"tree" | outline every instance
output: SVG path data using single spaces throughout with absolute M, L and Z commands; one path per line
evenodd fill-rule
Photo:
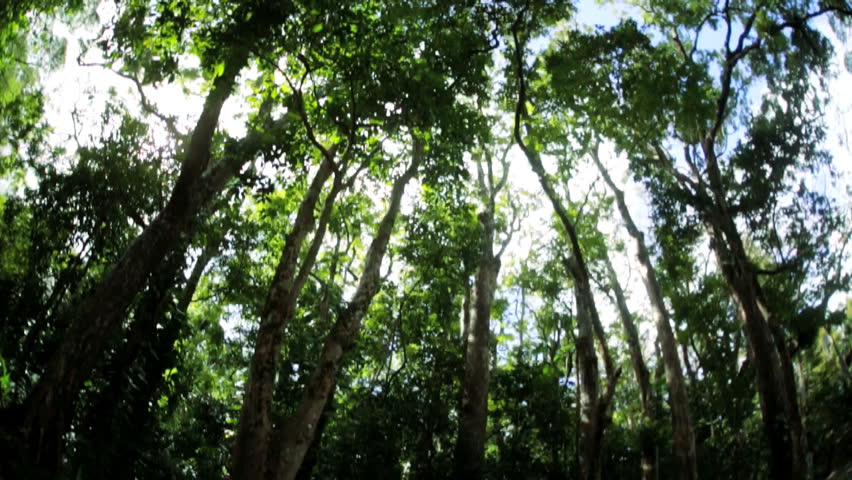
M 565 260 L 566 268 L 573 281 L 573 288 L 576 301 L 577 331 L 576 337 L 581 394 L 580 403 L 581 416 L 580 425 L 580 478 L 591 479 L 600 478 L 603 435 L 608 419 L 608 411 L 618 377 L 601 331 L 599 318 L 590 282 L 590 276 L 575 224 L 552 185 L 551 180 L 542 163 L 539 152 L 541 140 L 535 138 L 533 146 L 527 145 L 522 130 L 523 126 L 530 130 L 525 67 L 523 56 L 525 42 L 521 41 L 519 32 L 526 15 L 526 7 L 519 12 L 517 21 L 512 26 L 515 59 L 513 65 L 517 72 L 518 92 L 515 112 L 514 137 L 538 178 L 569 240 L 570 254 Z M 601 346 L 607 379 L 606 392 L 599 393 L 598 360 L 594 345 L 596 335 Z
M 688 403 L 686 387 L 677 350 L 677 343 L 671 328 L 669 317 L 643 235 L 634 222 L 627 206 L 623 192 L 617 187 L 601 162 L 597 151 L 593 150 L 591 155 L 602 176 L 612 192 L 626 229 L 636 244 L 636 254 L 642 273 L 642 278 L 651 306 L 657 330 L 657 335 L 665 368 L 672 412 L 675 451 L 679 464 L 680 478 L 697 478 L 697 463 L 694 438 Z M 607 264 L 618 306 L 631 351 L 631 359 L 640 387 L 643 409 L 649 421 L 653 420 L 653 409 L 651 403 L 647 369 L 645 368 L 634 327 L 630 326 L 630 315 L 614 270 L 607 258 Z M 645 466 L 650 462 L 650 453 L 643 454 L 643 475 L 650 474 Z
M 489 361 L 491 329 L 490 322 L 493 300 L 500 268 L 500 258 L 511 239 L 512 231 L 500 243 L 500 250 L 494 253 L 494 244 L 496 237 L 496 207 L 497 195 L 505 188 L 509 173 L 509 165 L 506 159 L 511 143 L 504 151 L 499 161 L 501 166 L 499 177 L 495 183 L 494 160 L 490 152 L 483 152 L 482 157 L 476 159 L 478 196 L 484 207 L 478 216 L 479 226 L 481 230 L 480 253 L 474 285 L 474 302 L 466 298 L 463 334 L 465 349 L 465 365 L 460 414 L 458 439 L 456 443 L 455 474 L 458 478 L 482 478 L 484 469 L 484 455 L 488 410 Z M 473 303 L 472 313 L 467 311 L 469 303 Z
M 125 310 L 142 286 L 146 277 L 158 268 L 167 253 L 173 249 L 197 213 L 235 172 L 229 162 L 222 160 L 217 168 L 209 169 L 212 139 L 222 107 L 230 95 L 239 73 L 248 61 L 248 50 L 244 47 L 237 47 L 214 53 L 222 59 L 225 68 L 215 78 L 202 112 L 190 138 L 182 165 L 168 201 L 162 210 L 147 226 L 89 296 L 80 302 L 75 318 L 26 401 L 27 407 L 20 429 L 29 446 L 30 461 L 53 471 L 59 467 L 61 456 L 61 438 L 67 429 L 74 402 L 81 386 L 90 373 L 105 343 L 120 321 Z M 236 24 L 238 28 L 253 29 L 261 26 Z

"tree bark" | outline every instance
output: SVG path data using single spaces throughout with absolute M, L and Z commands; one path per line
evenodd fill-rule
M 650 379 L 650 375 L 643 357 L 639 334 L 627 305 L 625 296 L 609 257 L 607 255 L 604 260 L 608 272 L 610 285 L 615 296 L 616 304 L 628 344 L 631 362 L 639 389 L 642 412 L 642 426 L 640 432 L 641 469 L 641 479 L 646 480 L 652 480 L 655 476 L 656 462 L 656 446 L 650 434 L 655 420 L 655 414 Z
M 331 392 L 328 400 L 320 415 L 316 431 L 303 459 L 302 463 L 295 477 L 295 480 L 310 480 L 314 469 L 318 463 L 322 437 L 328 424 L 329 420 L 333 414 L 333 405 L 336 385 L 331 387 Z
M 300 205 L 292 228 L 286 239 L 268 294 L 261 318 L 244 398 L 240 414 L 239 426 L 232 458 L 232 477 L 237 480 L 261 479 L 264 470 L 272 425 L 270 416 L 277 366 L 284 330 L 294 314 L 298 298 L 304 281 L 300 284 L 297 280 L 299 258 L 304 240 L 314 227 L 316 206 L 319 202 L 323 187 L 333 171 L 331 160 L 324 159 L 313 179 Z
M 301 465 L 296 475 L 295 480 L 310 480 L 314 469 L 318 463 L 321 446 L 322 437 L 334 410 L 334 398 L 336 391 L 336 384 L 331 388 L 331 392 L 319 420 L 313 440 L 312 440 Z M 325 283 L 324 292 L 319 309 L 318 318 L 319 316 L 318 326 L 328 325 L 330 314 L 330 286 L 334 281 L 337 270 L 337 266 L 338 254 L 340 246 L 340 238 L 335 247 L 333 260 L 329 270 L 330 274 L 328 279 Z M 319 229 L 323 228 L 321 223 Z M 313 242 L 317 244 L 320 242 Z
M 551 183 L 538 154 L 525 145 L 520 134 L 520 125 L 516 118 L 515 138 L 529 162 L 569 238 L 571 245 L 571 256 L 566 263 L 570 274 L 574 282 L 574 291 L 577 304 L 577 328 L 576 345 L 578 360 L 580 399 L 580 426 L 579 430 L 580 478 L 584 480 L 599 479 L 601 474 L 603 432 L 606 426 L 605 417 L 606 402 L 602 402 L 599 385 L 598 361 L 594 346 L 594 336 L 593 316 L 598 316 L 591 288 L 589 275 L 574 224 Z M 518 109 L 522 108 L 522 103 L 518 102 Z
M 592 156 L 605 181 L 613 192 L 619 210 L 628 232 L 635 242 L 643 282 L 648 295 L 660 345 L 670 399 L 672 415 L 675 454 L 678 464 L 678 478 L 685 480 L 693 480 L 697 478 L 697 461 L 694 436 L 691 418 L 689 412 L 687 391 L 677 351 L 677 344 L 651 259 L 644 241 L 644 236 L 634 222 L 627 206 L 623 192 L 617 187 L 597 156 L 597 152 L 593 151 Z
M 421 139 L 414 139 L 412 164 L 393 184 L 388 210 L 382 219 L 365 258 L 364 269 L 354 295 L 347 307 L 339 316 L 324 344 L 317 367 L 306 387 L 303 398 L 294 414 L 281 426 L 274 431 L 270 452 L 277 453 L 267 457 L 267 477 L 276 480 L 293 480 L 299 469 L 309 446 L 314 436 L 323 410 L 336 383 L 337 375 L 342 366 L 344 354 L 350 349 L 355 340 L 363 318 L 380 286 L 380 268 L 388 246 L 406 184 L 414 176 L 424 154 L 424 147 Z
M 126 309 L 144 285 L 149 274 L 157 269 L 167 254 L 175 248 L 180 238 L 201 206 L 204 195 L 199 195 L 196 188 L 209 161 L 212 139 L 223 104 L 230 95 L 239 72 L 247 64 L 248 52 L 238 48 L 231 55 L 221 76 L 216 79 L 191 137 L 181 171 L 165 208 L 134 241 L 119 261 L 78 308 L 78 313 L 25 403 L 25 411 L 21 431 L 27 444 L 29 462 L 48 471 L 56 471 L 61 467 L 62 438 L 68 427 L 80 388 L 89 375 L 110 336 L 120 324 Z
M 590 317 L 592 324 L 594 335 L 598 342 L 601 356 L 603 361 L 605 374 L 607 381 L 605 390 L 600 401 L 599 413 L 602 425 L 608 425 L 611 420 L 609 413 L 609 407 L 611 404 L 617 382 L 621 372 L 620 368 L 616 368 L 607 342 L 606 337 L 597 309 L 593 308 L 590 312 Z M 592 300 L 592 306 L 595 306 L 590 287 L 587 294 Z
M 762 298 L 762 293 L 752 266 L 742 250 L 737 253 L 729 251 L 727 245 L 722 245 L 717 231 L 711 244 L 721 270 L 732 296 L 738 315 L 743 323 L 756 375 L 756 381 L 765 433 L 769 442 L 771 457 L 770 473 L 771 478 L 780 480 L 804 478 L 804 464 L 802 456 L 804 451 L 804 437 L 795 391 L 795 385 L 792 381 L 792 367 L 784 362 L 786 347 L 777 343 L 766 317 L 770 314 Z

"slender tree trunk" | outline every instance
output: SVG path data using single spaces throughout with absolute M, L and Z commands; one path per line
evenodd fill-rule
M 466 330 L 465 353 L 465 366 L 462 384 L 462 397 L 459 415 L 459 427 L 455 453 L 455 477 L 475 480 L 483 478 L 487 420 L 487 407 L 490 371 L 489 366 L 490 324 L 491 307 L 496 289 L 496 282 L 500 267 L 500 259 L 494 255 L 493 247 L 494 237 L 494 213 L 490 206 L 478 216 L 483 231 L 481 241 L 481 254 L 475 282 L 474 307 L 469 326 Z
M 576 338 L 577 361 L 579 373 L 580 401 L 580 414 L 579 443 L 581 480 L 591 480 L 600 478 L 601 468 L 603 431 L 605 427 L 601 410 L 602 403 L 599 388 L 598 360 L 594 345 L 594 336 L 593 315 L 597 315 L 586 265 L 579 244 L 574 225 L 552 186 L 540 160 L 535 152 L 522 147 L 531 165 L 571 241 L 572 257 L 566 262 L 574 283 L 574 292 L 577 304 L 577 326 L 578 332 Z
M 334 410 L 334 398 L 336 391 L 336 385 L 331 387 L 331 392 L 328 400 L 320 416 L 316 431 L 295 478 L 297 480 L 310 480 L 314 469 L 318 463 L 321 446 L 322 437 L 326 429 L 329 420 L 333 414 Z M 337 270 L 337 265 L 340 242 L 338 238 L 332 263 L 329 269 L 330 274 L 324 288 L 324 292 L 319 309 L 318 318 L 319 316 L 318 326 L 327 325 L 330 317 L 330 291 L 331 285 L 334 281 Z
M 462 322 L 461 329 L 462 339 L 465 352 L 469 330 L 471 322 L 471 296 L 472 298 L 470 281 L 466 280 L 462 310 L 462 316 L 461 320 Z
M 454 478 L 481 479 L 484 474 L 490 369 L 496 368 L 496 343 L 492 352 L 490 326 L 491 308 L 497 284 L 497 279 L 501 265 L 500 258 L 506 242 L 495 255 L 494 247 L 495 235 L 496 198 L 508 180 L 509 166 L 506 160 L 507 146 L 500 161 L 502 170 L 499 180 L 495 183 L 492 155 L 487 152 L 476 162 L 478 192 L 485 207 L 478 217 L 482 233 L 480 240 L 480 257 L 475 281 L 473 315 L 466 318 L 468 324 L 465 328 L 465 366 L 461 386 L 461 399 L 458 432 L 454 461 Z M 470 291 L 465 303 L 470 303 Z
M 322 437 L 328 424 L 329 419 L 333 414 L 333 404 L 336 391 L 336 386 L 332 386 L 330 395 L 328 400 L 320 415 L 315 434 L 305 455 L 301 465 L 295 477 L 295 480 L 310 480 L 314 469 L 318 463 Z
M 757 386 L 765 432 L 768 438 L 772 460 L 770 470 L 773 480 L 803 479 L 806 471 L 803 455 L 807 448 L 798 404 L 791 357 L 776 315 L 770 309 L 758 280 L 756 272 L 747 254 L 735 222 L 728 209 L 722 180 L 712 140 L 709 136 L 701 145 L 707 165 L 710 192 L 713 202 L 702 210 L 711 235 L 711 246 L 716 256 L 717 262 L 730 291 L 739 317 L 743 323 L 756 373 Z
M 597 156 L 597 152 L 593 150 L 592 155 L 605 181 L 613 192 L 620 212 L 628 232 L 636 243 L 637 255 L 644 285 L 649 298 L 659 340 L 665 370 L 667 386 L 669 391 L 672 414 L 675 455 L 677 459 L 679 472 L 678 479 L 691 480 L 698 478 L 695 442 L 691 418 L 689 412 L 687 391 L 677 351 L 677 343 L 669 319 L 668 311 L 665 306 L 654 268 L 644 241 L 644 236 L 634 222 L 628 208 L 622 191 L 618 189 Z
M 81 302 L 76 317 L 27 400 L 22 429 L 28 448 L 28 462 L 50 471 L 57 471 L 61 465 L 62 438 L 68 427 L 80 387 L 90 374 L 100 354 L 111 335 L 120 324 L 126 309 L 143 286 L 148 275 L 158 268 L 167 254 L 174 249 L 183 233 L 200 207 L 200 199 L 195 187 L 208 165 L 212 140 L 222 106 L 230 94 L 240 70 L 247 63 L 248 53 L 243 49 L 237 49 L 228 60 L 223 74 L 215 80 L 191 138 L 183 164 L 169 201 L 164 209 L 134 241 L 119 261 L 86 299 Z
M 591 480 L 600 478 L 601 470 L 603 432 L 606 426 L 605 410 L 608 406 L 606 401 L 602 402 L 599 385 L 598 361 L 594 346 L 594 322 L 597 312 L 591 288 L 588 270 L 582 253 L 574 224 L 553 187 L 537 153 L 529 148 L 521 141 L 519 125 L 516 121 L 515 136 L 553 207 L 570 240 L 572 255 L 566 263 L 574 282 L 574 289 L 577 305 L 577 330 L 576 343 L 580 393 L 580 414 L 579 443 L 581 480 Z M 612 377 L 609 385 L 614 386 Z
M 336 383 L 336 378 L 342 366 L 344 354 L 350 349 L 356 338 L 363 318 L 380 286 L 380 267 L 385 255 L 398 212 L 406 184 L 414 175 L 424 154 L 424 147 L 421 139 L 415 139 L 412 164 L 393 184 L 388 210 L 382 219 L 365 258 L 364 269 L 355 294 L 345 310 L 341 313 L 325 341 L 317 367 L 306 387 L 303 399 L 295 412 L 285 424 L 275 430 L 270 451 L 276 453 L 267 458 L 267 477 L 276 480 L 291 480 L 295 478 L 314 435 L 322 412 Z
M 576 337 L 580 386 L 580 425 L 579 429 L 580 475 L 582 480 L 599 479 L 601 474 L 602 445 L 607 399 L 602 403 L 599 393 L 597 358 L 594 347 L 594 319 L 598 316 L 590 284 L 589 274 L 574 225 L 542 164 L 539 152 L 527 146 L 521 133 L 523 121 L 528 118 L 526 87 L 523 56 L 523 45 L 519 38 L 520 21 L 526 13 L 526 6 L 511 28 L 515 49 L 515 66 L 517 70 L 518 90 L 513 129 L 513 136 L 538 178 L 541 185 L 570 240 L 571 256 L 568 260 L 569 271 L 574 281 L 574 288 L 577 305 L 577 317 L 578 333 Z M 614 377 L 610 377 L 608 396 L 614 391 Z
M 642 425 L 640 430 L 641 476 L 642 480 L 652 480 L 655 476 L 656 462 L 656 446 L 651 434 L 655 420 L 654 402 L 652 394 L 649 371 L 643 358 L 639 334 L 627 305 L 624 293 L 608 255 L 605 258 L 610 284 L 615 296 L 616 304 L 628 344 L 631 362 L 639 389 L 642 412 Z
M 610 423 L 611 419 L 609 412 L 609 407 L 611 404 L 617 382 L 621 372 L 620 368 L 616 368 L 606 340 L 606 336 L 596 308 L 592 308 L 590 318 L 592 322 L 593 331 L 598 342 L 606 376 L 607 381 L 604 393 L 601 397 L 601 404 L 599 410 L 599 414 L 601 417 L 601 422 L 604 427 Z M 588 296 L 593 299 L 590 287 Z
M 579 427 L 580 479 L 589 480 L 600 478 L 601 468 L 600 462 L 603 433 L 602 417 L 599 413 L 600 403 L 598 361 L 594 346 L 593 331 L 590 309 L 590 299 L 575 279 L 574 291 L 577 307 L 577 327 L 576 344 L 580 397 L 579 405 L 580 413 Z
M 270 415 L 278 358 L 286 322 L 290 319 L 295 309 L 301 288 L 296 282 L 299 258 L 304 240 L 314 227 L 316 206 L 319 202 L 323 187 L 333 171 L 331 160 L 324 159 L 314 177 L 300 205 L 292 228 L 286 239 L 268 294 L 261 317 L 244 398 L 240 414 L 239 426 L 232 458 L 232 477 L 238 480 L 261 479 L 265 467 L 269 436 L 272 428 Z

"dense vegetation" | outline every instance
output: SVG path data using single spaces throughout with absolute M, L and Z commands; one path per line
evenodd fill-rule
M 829 149 L 832 80 L 852 18 L 847 0 L 642 0 L 594 6 L 557 0 L 352 0 L 121 0 L 99 4 L 15 1 L 0 5 L 0 454 L 0 479 L 127 479 L 546 478 L 812 479 L 852 476 L 852 266 L 849 250 L 852 216 L 848 143 Z M 83 92 L 62 85 L 64 74 L 93 72 Z M 608 26 L 588 26 L 590 14 Z

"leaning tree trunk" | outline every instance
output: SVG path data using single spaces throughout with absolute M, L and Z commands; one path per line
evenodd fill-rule
M 697 478 L 697 460 L 694 436 L 691 418 L 689 411 L 687 391 L 677 350 L 677 344 L 663 298 L 643 235 L 634 222 L 627 206 L 624 194 L 615 184 L 597 156 L 597 152 L 592 151 L 592 156 L 605 181 L 613 192 L 618 208 L 629 234 L 635 241 L 642 279 L 648 296 L 655 323 L 664 366 L 672 413 L 674 449 L 679 471 L 678 478 L 685 480 L 693 480 Z
M 573 278 L 577 309 L 578 334 L 576 339 L 580 382 L 580 425 L 579 429 L 580 475 L 582 480 L 599 479 L 601 474 L 603 432 L 606 426 L 607 397 L 602 403 L 599 393 L 597 358 L 594 347 L 594 320 L 598 316 L 590 284 L 589 273 L 580 246 L 575 226 L 552 185 L 549 177 L 542 164 L 539 152 L 525 144 L 521 123 L 529 118 L 523 56 L 524 47 L 518 36 L 522 17 L 527 11 L 525 7 L 510 28 L 514 42 L 515 66 L 517 70 L 518 92 L 513 129 L 513 136 L 531 166 L 570 240 L 571 256 L 568 260 L 570 273 Z M 608 396 L 614 392 L 615 379 L 616 375 L 614 371 L 609 380 Z
M 709 187 L 712 198 L 712 204 L 703 209 L 704 219 L 708 225 L 711 236 L 711 247 L 715 253 L 718 265 L 732 296 L 738 315 L 743 323 L 756 373 L 757 386 L 765 433 L 768 438 L 771 456 L 770 476 L 774 479 L 802 479 L 805 475 L 804 454 L 806 443 L 797 400 L 791 357 L 776 315 L 770 309 L 758 280 L 756 271 L 747 254 L 734 219 L 729 211 L 713 143 L 709 139 L 701 143 L 709 176 Z
M 631 363 L 639 389 L 642 412 L 642 426 L 640 430 L 641 476 L 643 480 L 654 480 L 657 460 L 656 455 L 657 447 L 650 434 L 655 420 L 654 402 L 652 395 L 649 371 L 643 358 L 639 334 L 627 305 L 625 296 L 609 257 L 608 254 L 604 260 L 608 272 L 609 282 L 615 296 L 616 304 L 628 344 Z
M 329 421 L 334 412 L 334 398 L 336 391 L 336 385 L 333 385 L 328 399 L 319 420 L 314 437 L 307 450 L 302 463 L 295 477 L 295 480 L 310 480 L 314 470 L 319 460 L 322 439 Z M 318 320 L 318 325 L 327 325 L 330 315 L 330 284 L 334 282 L 337 269 L 337 253 L 339 249 L 339 240 L 338 240 L 333 261 L 329 269 L 330 274 L 329 278 L 326 282 L 325 291 L 319 307 Z
M 478 216 L 482 230 L 480 258 L 474 288 L 474 309 L 465 332 L 465 365 L 462 386 L 462 397 L 459 415 L 459 427 L 455 453 L 455 478 L 478 479 L 482 478 L 484 473 L 484 457 L 486 438 L 488 393 L 490 372 L 489 367 L 490 324 L 491 308 L 496 288 L 496 282 L 500 267 L 500 259 L 494 255 L 493 247 L 494 237 L 494 212 L 490 206 Z
M 748 341 L 755 371 L 765 434 L 769 442 L 771 457 L 770 475 L 774 479 L 804 479 L 805 471 L 802 455 L 805 449 L 803 431 L 788 352 L 783 344 L 778 345 L 785 340 L 774 337 L 769 319 L 770 315 L 753 267 L 745 254 L 741 244 L 731 249 L 718 236 L 719 229 L 713 228 L 715 234 L 711 244 L 724 278 L 730 291 Z
M 314 436 L 306 452 L 301 465 L 295 477 L 295 480 L 311 480 L 313 472 L 319 460 L 319 456 L 321 448 L 321 442 L 330 418 L 333 414 L 333 408 L 336 385 L 333 385 L 327 402 L 320 415 Z
M 93 455 L 78 474 L 88 479 L 132 478 L 138 459 L 137 442 L 121 442 L 117 445 L 111 444 L 116 433 L 149 432 L 152 416 L 151 405 L 164 381 L 163 372 L 172 367 L 176 360 L 175 342 L 186 325 L 186 311 L 190 304 L 204 271 L 219 250 L 219 242 L 213 242 L 206 247 L 196 261 L 189 277 L 180 292 L 174 293 L 175 278 L 179 277 L 184 267 L 183 254 L 169 260 L 169 265 L 157 273 L 136 307 L 127 342 L 110 365 L 109 372 L 112 377 L 106 390 L 93 402 L 86 421 L 82 423 L 83 435 L 92 446 Z
M 601 468 L 600 461 L 601 457 L 602 427 L 599 413 L 600 405 L 599 380 L 597 357 L 595 352 L 588 295 L 584 295 L 576 281 L 574 289 L 577 306 L 577 325 L 576 346 L 580 394 L 579 447 L 580 479 L 589 480 L 599 478 Z
M 316 206 L 319 202 L 323 187 L 333 171 L 331 159 L 324 159 L 313 179 L 298 210 L 292 229 L 286 237 L 284 247 L 272 281 L 261 317 L 250 368 L 248 382 L 240 414 L 239 426 L 232 458 L 232 477 L 238 480 L 251 480 L 261 478 L 265 467 L 269 438 L 272 428 L 270 415 L 278 359 L 285 327 L 294 314 L 299 294 L 305 280 L 296 276 L 303 243 L 308 234 L 314 227 Z M 330 193 L 325 205 L 330 209 L 334 199 Z M 337 175 L 333 194 L 341 183 L 341 176 Z M 313 262 L 312 257 L 305 262 Z
M 580 401 L 579 449 L 580 455 L 580 479 L 585 480 L 599 479 L 601 474 L 603 451 L 603 434 L 606 427 L 606 410 L 608 406 L 607 396 L 614 391 L 614 371 L 609 379 L 609 388 L 605 395 L 600 395 L 598 361 L 594 345 L 594 319 L 598 316 L 591 287 L 588 269 L 583 256 L 574 224 L 552 185 L 537 153 L 531 150 L 521 141 L 519 124 L 516 123 L 515 136 L 553 207 L 570 240 L 572 254 L 566 263 L 574 284 L 574 290 L 577 306 L 577 327 L 576 346 L 579 375 Z
M 583 256 L 574 224 L 554 189 L 537 153 L 526 146 L 522 141 L 519 122 L 515 123 L 515 137 L 551 203 L 562 225 L 569 237 L 571 245 L 571 256 L 566 263 L 570 274 L 574 282 L 574 291 L 577 304 L 577 326 L 576 347 L 578 358 L 580 397 L 580 475 L 583 480 L 600 479 L 603 453 L 603 433 L 606 426 L 606 410 L 609 403 L 606 398 L 614 390 L 615 372 L 610 372 L 608 392 L 602 396 L 599 391 L 598 361 L 594 346 L 595 322 L 597 312 L 591 287 L 588 269 Z
M 58 470 L 61 464 L 62 438 L 70 422 L 74 404 L 82 384 L 88 377 L 110 336 L 121 323 L 124 313 L 138 292 L 142 289 L 149 274 L 157 269 L 167 254 L 173 250 L 200 207 L 205 195 L 200 195 L 196 188 L 209 161 L 213 136 L 223 104 L 230 95 L 239 72 L 247 62 L 249 52 L 239 47 L 228 58 L 224 72 L 215 80 L 190 140 L 182 167 L 167 204 L 160 213 L 134 241 L 119 261 L 80 305 L 75 318 L 26 401 L 22 430 L 28 449 L 28 462 L 52 472 Z
M 304 396 L 294 414 L 280 427 L 274 431 L 270 453 L 276 453 L 267 457 L 267 477 L 276 480 L 293 480 L 316 433 L 316 429 L 325 406 L 330 396 L 343 362 L 343 356 L 353 345 L 364 316 L 380 286 L 380 268 L 388 246 L 406 184 L 414 176 L 424 154 L 424 147 L 421 139 L 414 139 L 412 164 L 393 184 L 388 210 L 382 219 L 365 258 L 364 267 L 358 286 L 352 299 L 345 310 L 340 313 L 324 344 L 317 367 L 305 389 Z
M 620 368 L 616 368 L 607 342 L 605 332 L 596 308 L 590 309 L 590 318 L 592 322 L 593 331 L 598 342 L 606 376 L 606 389 L 600 399 L 599 414 L 601 418 L 601 436 L 605 426 L 611 422 L 611 417 L 609 413 L 609 409 L 614 395 L 617 382 L 621 372 Z M 591 300 L 592 307 L 595 307 L 590 287 L 587 294 Z

